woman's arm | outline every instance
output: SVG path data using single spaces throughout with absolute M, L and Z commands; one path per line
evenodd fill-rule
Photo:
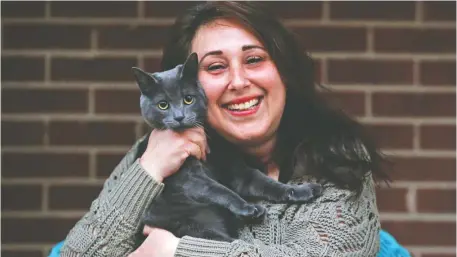
M 290 207 L 284 213 L 270 216 L 266 226 L 251 230 L 245 229 L 241 240 L 237 240 L 231 243 L 188 237 L 181 238 L 175 253 L 175 257 L 216 257 L 221 256 L 236 257 L 240 256 L 259 257 L 275 256 L 294 257 L 292 256 L 311 257 L 338 256 L 365 257 L 376 256 L 379 249 L 379 234 L 380 226 L 372 180 L 369 179 L 360 197 L 352 199 L 353 193 L 331 187 L 326 189 L 322 197 L 310 204 L 300 206 Z
M 150 203 L 162 190 L 164 185 L 155 181 L 141 166 L 137 158 L 137 150 L 139 143 L 145 138 L 141 138 L 126 155 L 106 181 L 98 198 L 93 201 L 89 212 L 84 215 L 76 224 L 65 239 L 65 243 L 61 251 L 61 256 L 125 256 L 138 246 L 134 244 L 139 241 L 136 238 L 140 233 L 143 228 L 139 226 L 141 217 L 143 212 Z

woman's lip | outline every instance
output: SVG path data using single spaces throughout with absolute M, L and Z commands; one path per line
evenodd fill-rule
M 222 106 L 227 106 L 232 104 L 236 104 L 243 103 L 247 102 L 253 99 L 259 98 L 262 96 L 246 96 L 248 97 L 244 97 L 238 98 L 229 102 L 222 104 Z
M 237 111 L 228 109 L 229 108 L 224 108 L 230 115 L 239 117 L 252 115 L 256 113 L 259 109 L 263 101 L 262 100 L 264 99 L 260 98 L 259 101 L 259 103 L 253 107 L 253 108 L 241 111 Z

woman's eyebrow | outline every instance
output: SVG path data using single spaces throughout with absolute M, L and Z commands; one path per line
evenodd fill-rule
M 245 51 L 258 48 L 259 49 L 265 50 L 265 48 L 261 46 L 255 45 L 243 45 L 242 47 L 242 51 Z M 206 57 L 210 55 L 221 55 L 224 53 L 220 50 L 213 50 L 215 51 L 211 51 L 203 55 L 201 59 L 200 58 L 200 62 Z
M 243 45 L 242 48 L 243 51 L 247 51 L 248 50 L 257 48 L 260 49 L 265 50 L 265 48 L 261 46 L 255 45 Z
M 220 50 L 214 50 L 216 51 L 211 51 L 203 55 L 203 56 L 200 60 L 200 62 L 206 57 L 210 55 L 222 55 L 223 52 Z

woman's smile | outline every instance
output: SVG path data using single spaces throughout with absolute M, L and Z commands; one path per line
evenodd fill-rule
M 234 116 L 241 117 L 256 114 L 262 104 L 263 96 L 247 96 L 249 97 L 244 97 L 233 100 L 226 104 L 223 104 L 221 107 L 226 109 L 229 114 Z

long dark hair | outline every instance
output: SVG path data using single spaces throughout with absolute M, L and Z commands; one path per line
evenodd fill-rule
M 367 175 L 374 174 L 376 178 L 384 180 L 389 178 L 381 169 L 382 156 L 365 132 L 362 126 L 337 109 L 330 108 L 316 88 L 315 69 L 313 60 L 300 45 L 292 33 L 287 30 L 276 18 L 258 3 L 248 2 L 227 2 L 215 1 L 198 4 L 188 10 L 176 20 L 171 28 L 169 40 L 164 48 L 161 66 L 162 70 L 170 69 L 183 62 L 190 53 L 191 43 L 198 28 L 217 19 L 225 18 L 235 20 L 256 36 L 264 45 L 273 60 L 286 87 L 286 104 L 283 116 L 278 131 L 278 143 L 272 156 L 281 169 L 280 181 L 287 181 L 292 178 L 308 175 L 322 182 L 332 182 L 340 187 L 360 192 Z

